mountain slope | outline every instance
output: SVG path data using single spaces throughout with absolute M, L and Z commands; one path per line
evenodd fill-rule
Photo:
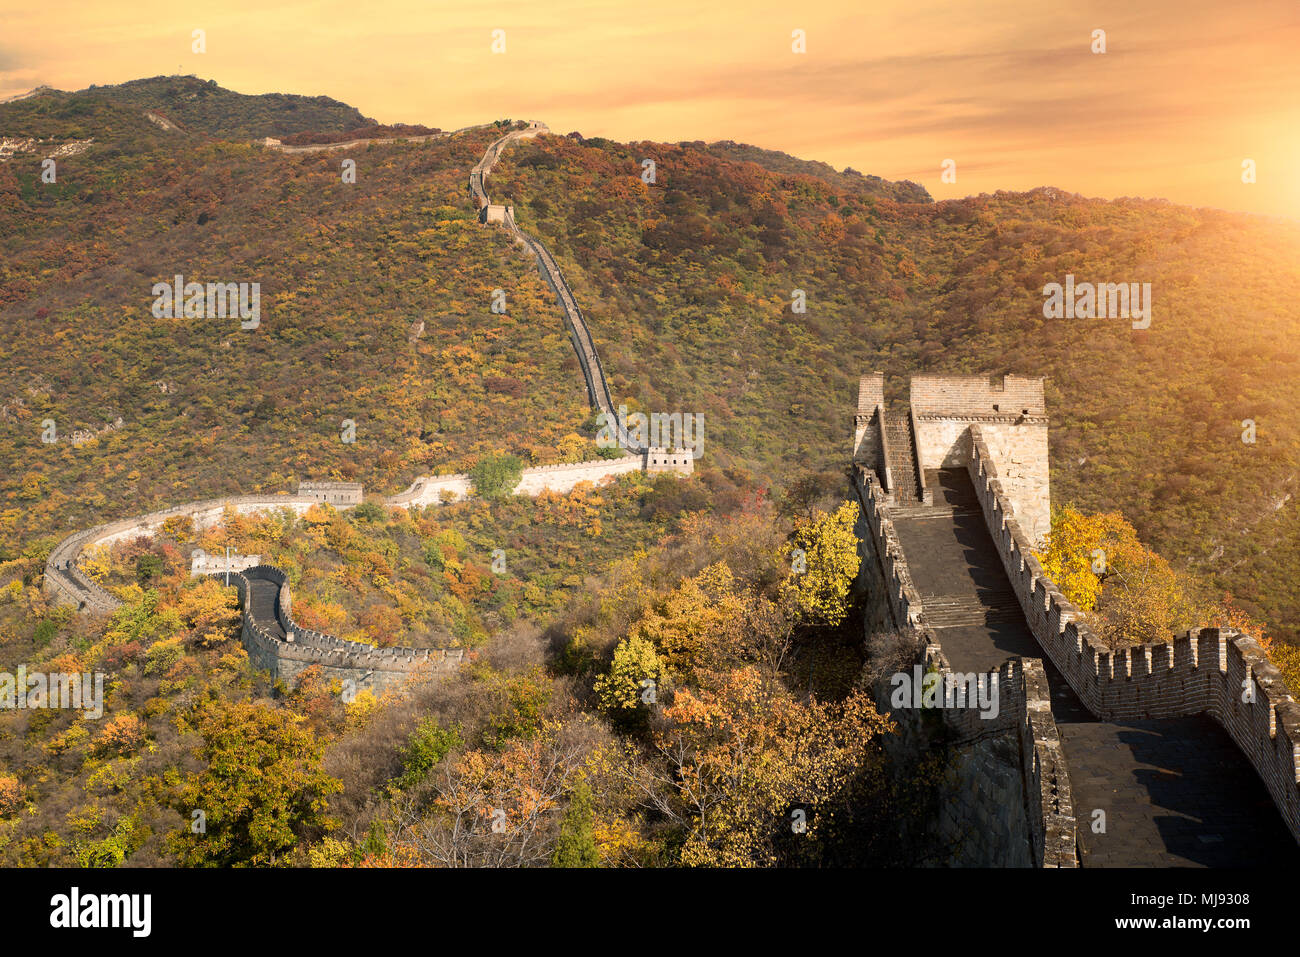
M 1049 189 L 936 203 L 900 202 L 857 187 L 854 175 L 734 144 L 650 144 L 549 136 L 510 148 L 490 180 L 493 201 L 514 203 L 519 224 L 553 249 L 588 318 L 617 402 L 653 411 L 705 413 L 705 465 L 744 470 L 770 486 L 844 466 L 857 377 L 880 368 L 896 394 L 916 372 L 1008 372 L 1048 376 L 1054 501 L 1124 512 L 1157 550 L 1212 577 L 1281 634 L 1296 636 L 1300 596 L 1293 574 L 1300 543 L 1294 487 L 1300 450 L 1300 356 L 1290 292 L 1300 275 L 1296 224 L 1141 200 L 1095 201 Z M 188 497 L 335 474 L 392 492 L 420 471 L 461 468 L 499 448 L 545 463 L 567 433 L 593 434 L 573 356 L 549 291 L 502 233 L 475 224 L 463 181 L 493 133 L 479 130 L 419 145 L 372 147 L 360 156 L 357 185 L 340 183 L 338 154 L 294 156 L 164 131 L 139 115 L 160 84 L 34 97 L 0 107 L 5 135 L 97 138 L 89 152 L 62 161 L 57 185 L 40 185 L 35 154 L 0 165 L 1 308 L 0 457 L 18 464 L 0 479 L 0 546 L 13 555 L 36 536 Z M 263 282 L 263 327 L 252 334 L 209 320 L 155 322 L 149 314 L 151 284 L 175 275 Z M 1156 317 L 1146 332 L 1122 320 L 1045 320 L 1042 287 L 1069 274 L 1085 282 L 1152 282 Z M 283 98 L 255 98 L 247 119 L 203 121 L 240 139 L 303 119 Z M 101 431 L 122 417 L 94 446 L 42 445 L 39 422 Z M 359 422 L 359 449 L 337 442 L 343 419 Z M 495 289 L 510 302 L 504 317 L 489 311 Z M 658 164 L 653 186 L 640 179 L 644 157 Z M 1245 419 L 1255 422 L 1258 442 L 1242 442 Z M 356 124 L 348 106 L 329 129 Z M 806 297 L 806 313 L 791 310 L 797 289 Z
M 788 178 L 687 146 L 633 147 L 547 138 L 508 156 L 495 188 L 516 203 L 517 221 L 553 247 L 587 313 L 615 391 L 656 410 L 703 411 L 710 453 L 780 481 L 805 468 L 835 468 L 848 456 L 854 386 L 861 373 L 879 368 L 900 397 L 912 373 L 1013 373 L 1048 376 L 1054 501 L 1126 513 L 1158 551 L 1209 574 L 1283 634 L 1296 636 L 1300 593 L 1289 572 L 1300 547 L 1300 519 L 1292 496 L 1300 454 L 1300 354 L 1290 290 L 1299 278 L 1300 227 L 1293 223 L 1141 200 L 1095 201 L 1048 188 L 918 206 L 850 194 L 816 178 Z M 1071 274 L 1081 282 L 1151 282 L 1155 321 L 1143 332 L 1124 320 L 1045 319 L 1042 288 Z M 657 182 L 650 187 L 638 179 L 641 157 L 656 158 Z M 1247 418 L 1256 424 L 1258 442 L 1241 441 Z M 806 295 L 807 312 L 792 311 L 795 290 Z

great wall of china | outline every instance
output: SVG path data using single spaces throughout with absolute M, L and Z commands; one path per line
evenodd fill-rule
M 1295 863 L 1300 854 L 1300 708 L 1255 638 L 1208 627 L 1159 642 L 1114 650 L 1101 643 L 1032 555 L 1050 517 L 1046 435 L 1047 422 L 1042 379 L 914 376 L 907 415 L 887 413 L 882 375 L 862 377 L 855 419 L 854 475 L 863 514 L 860 531 L 864 581 L 873 598 L 865 625 L 867 638 L 890 631 L 904 635 L 913 651 L 907 660 L 958 684 L 962 675 L 998 673 L 1002 709 L 989 721 L 970 708 L 936 709 L 954 760 L 949 786 L 960 798 L 945 803 L 935 836 L 953 846 L 955 862 L 988 866 L 1166 866 Z M 905 731 L 918 732 L 924 723 L 917 710 L 893 709 Z
M 606 378 L 586 322 L 572 292 L 551 253 L 541 242 L 522 231 L 515 222 L 513 205 L 492 205 L 485 189 L 486 179 L 498 161 L 505 146 L 512 142 L 533 137 L 548 132 L 546 125 L 535 121 L 522 130 L 514 131 L 496 141 L 489 147 L 481 161 L 470 171 L 469 191 L 479 209 L 483 223 L 499 223 L 507 228 L 518 243 L 522 244 L 536 257 L 539 268 L 553 290 L 564 313 L 566 327 L 569 331 L 588 389 L 590 404 L 600 412 L 604 412 L 615 429 L 619 447 L 633 451 L 644 451 L 644 447 L 632 439 L 618 420 Z
M 953 758 L 943 808 L 933 830 L 959 864 L 1048 867 L 1295 863 L 1300 830 L 1300 708 L 1255 638 L 1227 630 L 1203 628 L 1154 643 L 1113 650 L 1100 642 L 1032 555 L 1050 520 L 1046 412 L 1041 379 L 914 376 L 906 413 L 887 410 L 882 375 L 862 378 L 855 419 L 854 474 L 861 510 L 862 579 L 871 596 L 864 627 L 867 638 L 889 631 L 906 636 L 910 663 L 952 681 L 971 674 L 996 674 L 1000 709 L 987 719 L 971 708 L 892 710 L 903 731 L 900 740 L 928 745 L 937 719 Z M 195 571 L 227 578 L 240 597 L 243 642 L 256 666 L 289 683 L 310 666 L 377 692 L 397 687 L 414 675 L 456 667 L 460 649 L 380 649 L 302 628 L 291 617 L 290 584 L 284 570 L 260 563 L 223 573 L 200 561 Z M 228 509 L 240 514 L 288 509 L 299 515 L 322 501 L 347 509 L 362 501 L 360 486 L 303 483 L 297 495 L 238 496 L 192 503 L 78 532 L 56 545 L 46 565 L 45 588 L 58 600 L 92 611 L 110 611 L 119 601 L 76 566 L 84 549 L 156 531 L 172 518 L 188 518 L 197 529 L 219 524 Z M 562 308 L 593 408 L 613 416 L 614 403 L 585 319 L 550 250 L 517 227 L 512 206 L 491 205 L 484 184 L 507 144 L 547 132 L 534 122 L 495 140 L 469 175 L 469 191 L 484 223 L 503 225 L 535 258 Z M 515 493 L 531 495 L 638 470 L 689 472 L 693 463 L 634 445 L 619 425 L 622 458 L 526 469 Z M 384 503 L 395 508 L 434 505 L 473 494 L 468 475 L 423 476 Z
M 463 652 L 459 649 L 376 648 L 302 628 L 290 618 L 291 596 L 287 573 L 269 564 L 216 574 L 237 588 L 242 612 L 241 639 L 255 665 L 280 680 L 293 681 L 310 665 L 318 665 L 327 676 L 352 680 L 356 688 L 383 691 L 400 686 L 415 673 L 442 670 L 457 665 Z M 534 254 L 562 309 L 594 409 L 606 413 L 623 453 L 616 458 L 525 468 L 513 494 L 534 496 L 546 491 L 567 492 L 583 481 L 597 484 L 629 472 L 692 474 L 695 463 L 691 451 L 651 448 L 633 442 L 618 420 L 596 349 L 573 294 L 549 251 L 518 229 L 511 210 L 502 218 L 487 219 L 489 203 L 482 184 L 508 142 L 546 132 L 544 124 L 534 123 L 494 140 L 470 174 L 470 192 L 483 222 L 500 222 Z M 87 549 L 158 533 L 169 520 L 185 520 L 198 530 L 221 524 L 228 510 L 241 515 L 289 510 L 298 516 L 322 502 L 344 510 L 362 503 L 362 487 L 354 483 L 304 482 L 296 495 L 233 496 L 185 504 L 79 531 L 57 543 L 45 565 L 44 588 L 54 600 L 87 611 L 109 613 L 122 603 L 78 566 L 78 559 Z M 469 497 L 474 489 L 467 473 L 419 477 L 404 492 L 381 500 L 386 506 L 408 508 L 436 505 Z M 283 152 L 316 152 L 265 141 L 265 145 Z M 344 148 L 352 143 L 322 145 L 321 150 Z M 439 133 L 414 140 L 443 138 L 454 133 Z M 408 142 L 410 137 L 363 143 Z M 208 570 L 208 564 L 195 562 L 195 573 Z

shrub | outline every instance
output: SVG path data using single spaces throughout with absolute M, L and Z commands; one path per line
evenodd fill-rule
M 396 782 L 400 788 L 408 788 L 423 781 L 429 772 L 452 750 L 460 745 L 461 739 L 458 727 L 443 729 L 435 716 L 423 720 L 411 734 L 406 747 L 402 752 L 403 770 Z
M 49 620 L 43 620 L 37 624 L 33 637 L 36 647 L 41 648 L 49 644 L 58 631 L 58 625 L 55 621 Z
M 519 457 L 511 454 L 500 454 L 483 458 L 470 470 L 469 475 L 476 493 L 484 497 L 500 497 L 511 493 L 518 484 L 522 476 L 523 464 Z
M 0 776 L 0 817 L 8 816 L 22 805 L 23 789 L 17 778 L 12 776 Z
M 587 782 L 579 782 L 573 790 L 568 807 L 563 816 L 553 858 L 553 866 L 569 868 L 594 867 L 599 864 L 599 856 L 594 837 L 594 818 L 592 810 L 592 794 Z
M 363 502 L 353 508 L 351 514 L 354 521 L 372 524 L 381 524 L 386 521 L 387 515 L 384 508 L 375 502 Z
M 115 717 L 105 725 L 95 743 L 95 753 L 102 755 L 130 755 L 144 742 L 146 729 L 144 722 L 134 714 L 127 713 Z
M 662 685 L 665 675 L 664 666 L 651 641 L 644 637 L 632 636 L 620 642 L 615 650 L 609 672 L 596 680 L 595 689 L 602 706 L 613 719 L 625 724 L 633 722 L 644 713 L 641 707 L 647 690 Z

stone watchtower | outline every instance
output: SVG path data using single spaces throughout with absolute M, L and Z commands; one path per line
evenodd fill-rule
M 1037 543 L 1050 530 L 1050 496 L 1048 462 L 1048 426 L 1042 377 L 1002 376 L 914 376 L 910 382 L 910 411 L 888 413 L 884 403 L 883 374 L 875 373 L 861 377 L 855 420 L 854 462 L 875 470 L 893 504 L 930 503 L 926 474 L 941 469 L 965 468 L 972 456 L 971 426 L 977 426 L 997 466 L 1003 489 L 1029 539 Z
M 481 223 L 490 224 L 506 224 L 508 220 L 513 220 L 514 212 L 513 205 L 490 204 L 481 208 L 479 214 Z

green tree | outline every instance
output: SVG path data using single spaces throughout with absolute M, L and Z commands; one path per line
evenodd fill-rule
M 578 783 L 571 792 L 570 801 L 562 818 L 553 858 L 553 866 L 567 868 L 597 867 L 599 863 L 599 856 L 594 837 L 594 817 L 592 807 L 592 795 L 589 785 L 584 781 Z
M 146 586 L 161 574 L 163 570 L 163 562 L 159 556 L 152 554 L 142 554 L 136 560 L 136 578 L 142 586 Z
M 408 788 L 423 781 L 430 771 L 452 750 L 461 744 L 461 739 L 458 728 L 442 729 L 436 717 L 431 716 L 421 721 L 410 737 L 402 753 L 403 770 L 397 781 L 398 788 Z
M 362 502 L 354 507 L 351 512 L 352 519 L 356 522 L 363 522 L 371 524 L 383 524 L 387 518 L 387 513 L 384 507 L 374 502 Z
M 498 497 L 510 494 L 518 484 L 522 476 L 523 464 L 519 457 L 511 454 L 500 454 L 483 457 L 470 469 L 469 476 L 476 492 L 483 497 Z
M 327 797 L 343 789 L 341 783 L 324 772 L 321 763 L 323 747 L 301 717 L 279 708 L 251 702 L 226 702 L 217 700 L 199 706 L 192 722 L 203 742 L 197 754 L 207 765 L 181 788 L 174 805 L 187 822 L 172 842 L 182 866 L 273 866 L 282 863 L 306 829 L 328 827 Z M 195 833 L 193 811 L 205 814 L 201 833 Z

